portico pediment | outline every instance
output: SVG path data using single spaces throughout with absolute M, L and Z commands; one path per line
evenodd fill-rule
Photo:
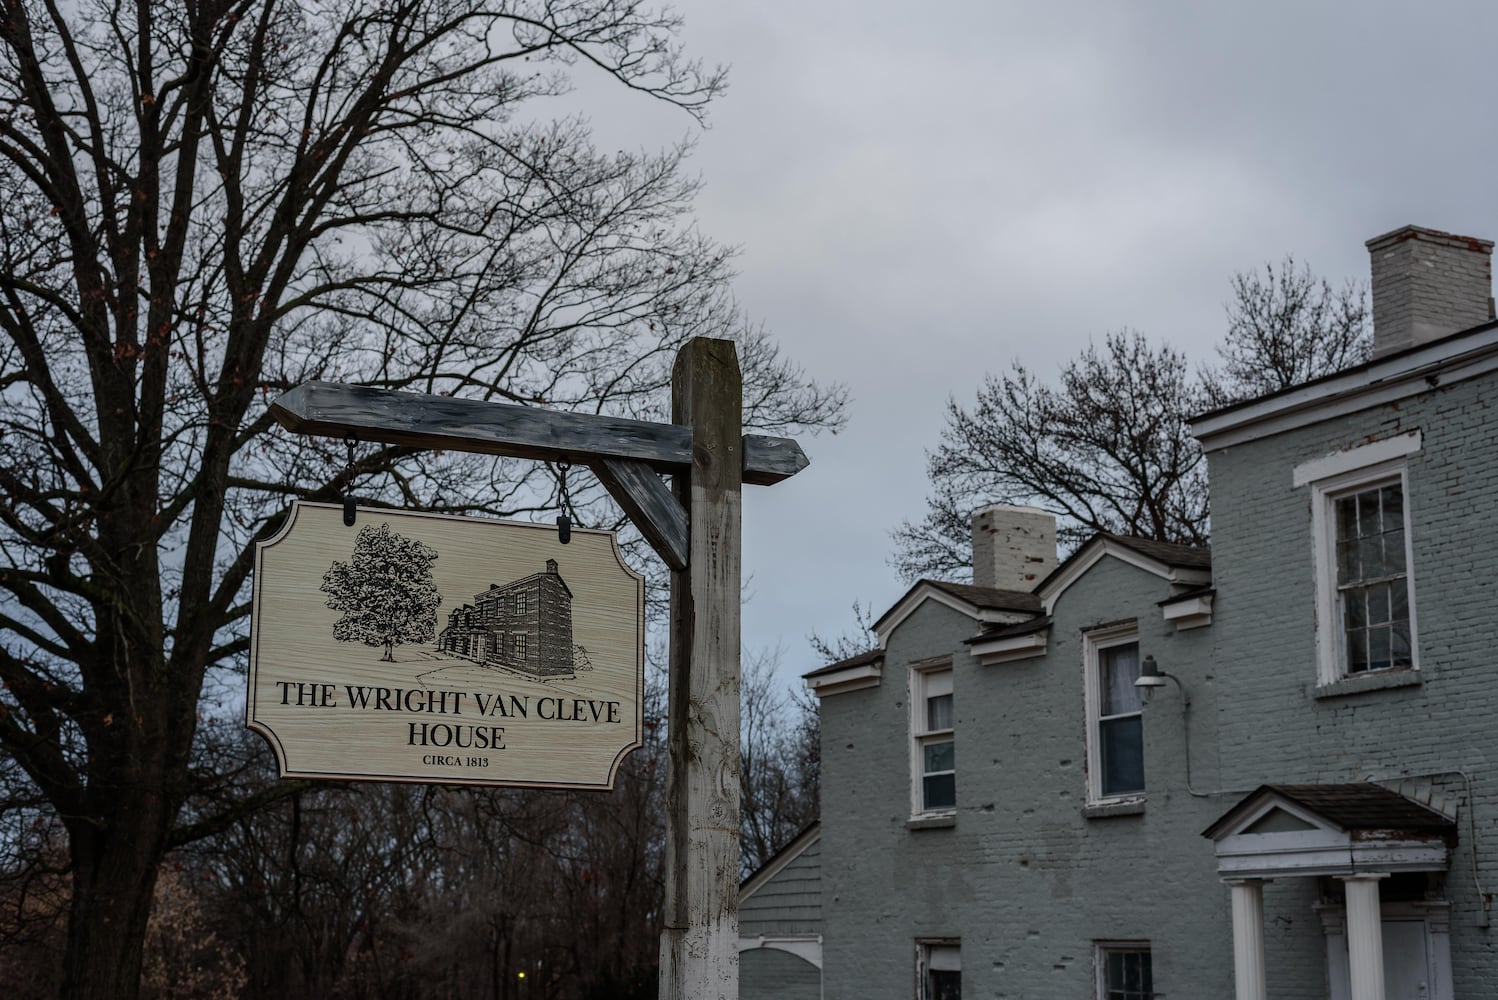
M 1453 818 L 1382 786 L 1370 783 L 1315 785 L 1264 785 L 1236 804 L 1202 834 L 1215 842 L 1219 874 L 1226 879 L 1325 875 L 1344 876 L 1367 872 L 1431 871 L 1448 869 L 1451 847 L 1456 843 L 1457 828 Z

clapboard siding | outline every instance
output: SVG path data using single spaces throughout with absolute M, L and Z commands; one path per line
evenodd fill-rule
M 820 839 L 814 841 L 774 876 L 740 902 L 740 935 L 747 937 L 763 934 L 815 934 L 821 931 Z

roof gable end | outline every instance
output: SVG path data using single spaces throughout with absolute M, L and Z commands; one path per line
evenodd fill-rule
M 1028 621 L 1042 613 L 1042 603 L 1035 594 L 933 580 L 920 580 L 871 626 L 883 648 L 891 633 L 928 601 L 933 601 L 967 616 L 982 624 L 1010 625 Z
M 1210 549 L 1100 532 L 1083 544 L 1036 588 L 1036 595 L 1041 599 L 1046 614 L 1051 614 L 1059 597 L 1105 557 L 1112 557 L 1157 576 L 1171 584 L 1186 587 L 1205 587 L 1211 583 Z

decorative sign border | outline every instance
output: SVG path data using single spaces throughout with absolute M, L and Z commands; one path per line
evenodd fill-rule
M 360 508 L 354 528 L 344 527 L 339 504 L 296 502 L 281 530 L 256 546 L 246 724 L 272 747 L 281 777 L 606 790 L 613 787 L 622 759 L 643 744 L 644 660 L 644 577 L 625 564 L 613 532 L 573 528 L 572 544 L 562 546 L 550 525 L 422 512 Z M 388 740 L 366 735 L 365 725 L 388 724 L 394 714 L 408 726 L 407 743 L 432 749 L 409 767 L 391 767 Z M 300 520 L 297 554 L 307 566 L 276 566 Z M 368 752 L 370 767 L 333 767 L 325 762 Z M 325 736 L 305 732 L 313 718 L 327 719 L 335 731 Z M 445 564 L 434 537 L 461 550 Z M 601 735 L 613 726 L 625 727 L 622 747 Z M 454 541 L 471 532 L 483 536 L 479 547 Z M 439 665 L 412 675 L 409 665 L 425 660 Z M 588 604 L 600 594 L 613 598 L 614 606 Z M 440 684 L 421 680 L 438 672 L 447 675 Z M 458 750 L 462 727 L 467 727 L 468 745 Z M 584 591 L 574 608 L 572 585 Z M 630 590 L 627 608 L 617 597 Z M 507 555 L 487 561 L 490 551 Z

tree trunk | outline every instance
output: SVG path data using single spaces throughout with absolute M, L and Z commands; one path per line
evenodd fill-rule
M 64 1000 L 133 1000 L 139 995 L 144 947 L 158 869 L 165 852 L 166 819 L 156 795 L 146 795 L 147 800 L 119 810 L 103 829 L 79 820 L 70 826 L 73 878 L 62 993 Z

